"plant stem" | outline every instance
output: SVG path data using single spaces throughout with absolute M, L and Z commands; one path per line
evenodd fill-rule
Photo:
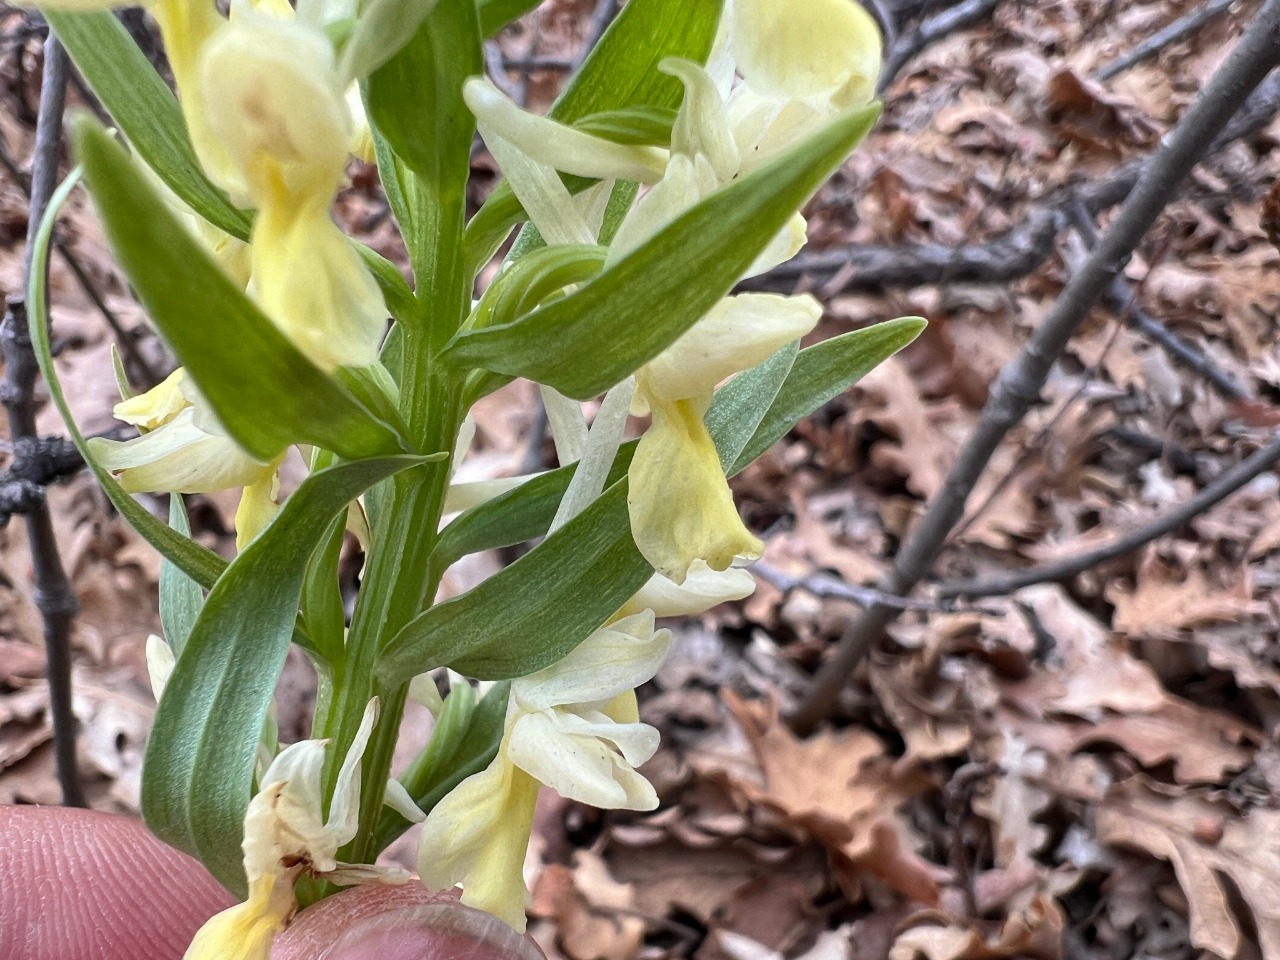
M 1124 268 L 1135 249 L 1188 174 L 1249 95 L 1280 61 L 1280 0 L 1268 0 L 1242 38 L 1167 139 L 1107 231 L 1060 295 L 1054 307 L 1014 360 L 999 375 L 978 424 L 960 452 L 938 496 L 912 532 L 880 589 L 894 595 L 905 595 L 925 576 L 962 514 L 967 500 L 997 447 L 1037 399 L 1051 369 L 1082 322 Z M 821 722 L 856 667 L 900 611 L 877 604 L 846 630 L 833 657 L 819 670 L 811 690 L 789 720 L 795 731 L 809 733 Z

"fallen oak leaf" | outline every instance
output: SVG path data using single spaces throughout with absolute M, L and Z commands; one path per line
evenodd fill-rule
M 1280 810 L 1255 809 L 1243 817 L 1224 804 L 1189 794 L 1170 796 L 1156 790 L 1152 782 L 1139 776 L 1119 785 L 1097 810 L 1095 822 L 1098 841 L 1115 846 L 1138 849 L 1171 863 L 1188 902 L 1191 939 L 1194 945 L 1223 957 L 1236 957 L 1244 944 L 1243 924 L 1232 908 L 1234 892 L 1253 915 L 1249 927 L 1256 931 L 1262 960 L 1280 960 Z M 1222 879 L 1230 878 L 1234 891 Z
M 847 890 L 856 889 L 856 870 L 867 870 L 904 896 L 930 905 L 939 902 L 939 884 L 951 878 L 949 872 L 915 854 L 901 842 L 907 828 L 895 818 L 895 809 L 928 786 L 921 775 L 895 775 L 881 741 L 872 734 L 860 729 L 824 730 L 805 740 L 797 738 L 780 720 L 776 701 L 749 702 L 726 690 L 722 698 L 752 745 L 760 776 L 754 781 L 737 778 L 725 771 L 727 779 L 750 801 L 773 809 L 785 824 L 818 841 L 828 850 Z

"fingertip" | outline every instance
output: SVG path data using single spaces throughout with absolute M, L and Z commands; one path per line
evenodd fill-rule
M 434 903 L 407 907 L 379 914 L 352 927 L 339 937 L 317 960 L 546 960 L 532 941 L 493 916 L 456 903 Z
M 336 895 L 301 913 L 276 942 L 271 960 L 441 960 L 546 960 L 534 942 L 490 915 L 458 903 L 455 894 L 430 894 L 418 881 L 398 886 L 365 885 Z
M 197 861 L 158 841 L 137 821 L 92 811 L 50 807 L 0 806 L 0 918 L 0 956 L 24 960 L 74 960 L 91 957 L 106 960 L 169 960 L 182 954 L 198 927 L 210 916 L 234 902 Z

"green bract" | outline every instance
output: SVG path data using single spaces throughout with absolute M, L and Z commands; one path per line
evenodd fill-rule
M 727 482 L 809 414 L 914 339 L 924 321 L 900 318 L 800 348 L 822 313 L 814 298 L 732 293 L 738 282 L 792 256 L 805 241 L 801 209 L 875 125 L 879 34 L 850 0 L 815 0 L 799 14 L 783 0 L 629 0 L 545 117 L 526 113 L 483 80 L 483 43 L 537 0 L 256 0 L 226 21 L 210 0 L 160 0 L 153 6 L 179 88 L 175 96 L 104 4 L 50 2 L 47 17 L 116 124 L 114 134 L 86 116 L 72 123 L 72 148 L 117 260 L 182 370 L 116 407 L 140 435 L 126 442 L 86 441 L 69 418 L 50 355 L 44 270 L 55 216 L 80 174 L 63 184 L 34 244 L 32 336 L 54 400 L 109 499 L 163 556 L 159 610 L 171 656 L 153 642 L 157 683 L 164 685 L 143 773 L 143 813 L 157 835 L 196 856 L 243 902 L 208 922 L 187 956 L 262 956 L 297 906 L 368 873 L 377 854 L 412 822 L 424 820 L 421 875 L 431 885 L 465 881 L 464 900 L 522 927 L 524 890 L 518 871 L 540 784 L 594 805 L 648 810 L 659 801 L 636 768 L 657 748 L 657 732 L 638 720 L 634 689 L 655 673 L 671 637 L 656 621 L 747 595 L 759 541 L 741 524 Z M 544 474 L 464 482 L 471 404 L 519 377 L 538 383 L 560 463 Z M 341 233 L 331 209 L 351 153 L 374 163 L 407 251 L 407 272 Z M 280 745 L 270 703 L 291 643 L 309 655 L 320 681 L 311 738 Z M 193 541 L 182 496 L 238 488 L 237 555 L 230 562 Z M 522 558 L 462 595 L 434 602 L 445 571 L 470 553 L 528 542 Z M 404 771 L 391 769 L 392 748 L 410 695 L 437 714 L 430 743 Z M 477 130 L 504 176 L 475 215 L 466 216 Z M 129 494 L 168 492 L 170 524 L 161 523 Z M 364 554 L 354 607 L 338 578 L 358 548 Z M 301 455 L 306 478 L 282 489 L 283 459 Z M 651 418 L 639 436 L 628 436 L 629 415 Z M 604 397 L 590 424 L 581 403 Z M 519 227 L 503 263 L 489 262 Z

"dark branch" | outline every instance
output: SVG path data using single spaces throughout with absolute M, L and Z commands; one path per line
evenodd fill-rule
M 1195 165 L 1210 151 L 1231 118 L 1280 60 L 1280 0 L 1268 0 L 1237 45 L 1149 162 L 1104 236 L 1069 281 L 1051 311 L 1019 353 L 997 378 L 980 420 L 960 452 L 938 496 L 908 538 L 880 589 L 892 595 L 906 595 L 928 572 L 952 529 L 963 515 L 965 504 L 997 448 L 1038 397 L 1052 368 L 1074 334 L 1113 280 L 1120 275 L 1135 249 Z M 796 731 L 809 732 L 821 722 L 855 668 L 900 611 L 878 604 L 867 610 L 843 635 L 832 658 L 820 670 L 809 693 L 790 720 Z
M 1153 158 L 1144 156 L 1124 164 L 1110 179 L 1090 185 L 1065 187 L 1033 209 L 1022 223 L 990 241 L 954 248 L 936 244 L 904 245 L 859 245 L 802 255 L 776 267 L 764 276 L 744 281 L 742 289 L 790 291 L 801 277 L 836 278 L 825 290 L 829 295 L 847 290 L 877 291 L 946 283 L 1006 283 L 1027 276 L 1041 266 L 1053 252 L 1056 235 L 1068 226 L 1071 208 L 1081 204 L 1094 217 L 1124 201 L 1145 173 Z M 1280 74 L 1261 83 L 1214 142 L 1207 154 L 1214 154 L 1236 141 L 1255 134 L 1270 123 L 1280 105 Z
M 989 17 L 1000 0 L 964 0 L 959 3 L 921 22 L 915 29 L 892 40 L 886 55 L 876 90 L 881 93 L 890 86 L 907 63 L 931 44 L 950 34 Z
M 59 554 L 51 517 L 42 489 L 25 510 L 26 525 L 34 571 L 35 587 L 34 598 L 43 620 L 57 773 L 65 805 L 86 806 L 86 800 L 78 776 L 76 754 L 76 722 L 72 708 L 70 632 L 78 606 Z M 60 153 L 61 131 L 69 64 L 66 54 L 52 33 L 45 44 L 44 73 L 41 88 L 32 171 L 24 277 L 31 277 L 33 264 L 30 240 L 36 236 L 55 184 Z M 37 439 L 35 385 L 38 369 L 30 339 L 24 299 L 10 300 L 0 330 L 0 342 L 6 362 L 2 396 L 14 444 Z M 47 270 L 47 264 L 35 264 L 38 269 Z
M 1222 475 L 1182 505 L 1151 523 L 1135 530 L 1111 543 L 1063 560 L 1015 573 L 986 580 L 977 579 L 952 581 L 941 584 L 938 588 L 939 596 L 972 598 L 1003 595 L 1034 584 L 1067 580 L 1077 575 L 1144 546 L 1161 537 L 1178 530 L 1196 517 L 1206 512 L 1260 475 L 1280 463 L 1280 437 Z
M 1113 78 L 1145 60 L 1157 55 L 1163 49 L 1192 33 L 1229 9 L 1237 0 L 1211 0 L 1209 2 L 1170 24 L 1133 48 L 1125 54 L 1097 69 L 1092 75 L 1094 79 L 1104 82 Z

